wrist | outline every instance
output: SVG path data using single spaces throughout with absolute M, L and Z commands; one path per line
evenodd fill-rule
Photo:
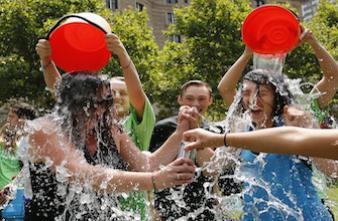
M 54 64 L 52 60 L 48 58 L 46 59 L 41 60 L 41 64 L 40 71 L 43 71 L 48 68 Z
M 122 59 L 120 59 L 120 68 L 123 69 L 128 69 L 131 65 L 132 61 L 130 57 L 128 55 L 126 58 Z
M 155 174 L 155 172 L 153 172 L 151 173 L 151 177 L 152 189 L 155 191 L 159 190 L 158 189 L 156 185 Z

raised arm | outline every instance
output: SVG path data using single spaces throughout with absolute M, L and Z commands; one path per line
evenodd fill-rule
M 107 34 L 106 38 L 107 40 L 107 44 L 108 50 L 117 55 L 123 72 L 124 77 L 127 87 L 128 94 L 130 102 L 135 109 L 137 113 L 138 117 L 142 118 L 146 99 L 146 95 L 143 89 L 140 81 L 139 76 L 134 64 L 124 46 L 118 37 L 114 34 Z
M 338 130 L 336 129 L 307 129 L 295 127 L 281 127 L 279 128 L 272 128 L 259 130 L 250 132 L 232 133 L 226 135 L 226 144 L 229 146 L 239 148 L 249 149 L 256 152 L 261 152 L 285 154 L 297 154 L 315 157 L 319 157 L 338 160 L 338 136 L 337 138 Z M 201 129 L 195 129 L 184 133 L 184 140 L 191 141 L 193 142 L 185 147 L 189 149 L 210 147 L 216 148 L 220 146 L 224 146 L 224 135 L 215 134 Z
M 56 83 L 59 78 L 61 78 L 61 76 L 56 67 L 54 63 L 51 59 L 51 47 L 49 41 L 45 39 L 39 39 L 35 49 L 38 54 L 40 58 L 41 66 L 41 68 L 43 72 L 45 82 L 48 89 L 54 94 Z
M 150 190 L 155 188 L 160 189 L 169 187 L 173 185 L 181 185 L 192 181 L 194 174 L 194 167 L 192 161 L 188 159 L 181 159 L 173 162 L 164 168 L 155 172 L 145 172 L 141 173 L 137 172 L 129 172 L 110 169 L 100 166 L 95 166 L 88 164 L 81 154 L 66 140 L 59 134 L 51 133 L 50 131 L 46 132 L 42 129 L 38 129 L 29 136 L 30 143 L 30 147 L 29 151 L 31 156 L 32 161 L 44 162 L 47 158 L 53 164 L 48 164 L 53 171 L 55 171 L 62 166 L 67 172 L 67 177 L 64 178 L 71 182 L 77 182 L 92 186 L 93 190 L 99 192 L 103 191 L 110 192 L 126 192 L 136 190 L 136 189 L 141 191 Z M 53 124 L 46 124 L 45 122 L 44 126 L 50 126 Z M 105 183 L 108 185 L 101 185 Z
M 229 107 L 232 103 L 234 99 L 234 97 L 236 93 L 236 87 L 245 68 L 252 56 L 252 51 L 247 47 L 246 47 L 244 52 L 243 53 L 239 58 L 230 68 L 225 74 L 218 85 L 218 90 L 220 93 L 226 106 Z
M 320 65 L 323 75 L 322 79 L 316 84 L 313 90 L 317 90 L 322 94 L 318 98 L 318 102 L 321 109 L 327 106 L 331 100 L 335 96 L 338 86 L 338 65 L 334 58 L 330 55 L 328 51 L 322 46 L 314 36 L 312 32 L 306 29 L 304 31 L 304 36 L 303 41 L 310 44 Z
M 153 171 L 159 169 L 161 165 L 167 165 L 171 162 L 175 160 L 179 150 L 181 141 L 183 136 L 183 132 L 189 129 L 189 121 L 191 118 L 191 108 L 187 106 L 181 106 L 178 119 L 178 126 L 176 130 L 166 141 L 159 149 L 150 155 L 146 155 L 139 150 L 128 137 L 128 135 L 124 134 L 118 135 L 119 137 L 115 139 L 120 147 L 120 153 L 124 160 L 129 163 L 132 169 L 136 171 Z

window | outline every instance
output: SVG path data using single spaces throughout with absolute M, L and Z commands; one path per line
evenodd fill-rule
M 136 2 L 136 9 L 139 11 L 143 11 L 144 5 L 138 2 Z
M 171 35 L 170 37 L 169 35 L 169 40 L 175 42 L 181 43 L 182 42 L 181 35 Z
M 118 0 L 106 0 L 106 7 L 110 9 L 114 10 L 118 9 Z
M 265 4 L 265 0 L 256 0 L 256 7 L 258 7 Z
M 174 4 L 178 3 L 178 0 L 166 0 L 166 3 L 169 4 Z
M 174 24 L 175 22 L 175 18 L 173 13 L 172 12 L 168 12 L 167 15 L 167 24 Z

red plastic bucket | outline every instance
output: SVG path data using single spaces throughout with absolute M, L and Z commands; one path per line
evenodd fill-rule
M 111 32 L 109 25 L 102 17 L 92 13 L 78 13 L 80 14 L 68 15 L 60 19 L 48 35 L 51 46 L 52 53 L 51 58 L 59 68 L 67 72 L 87 71 L 92 72 L 96 72 L 105 66 L 108 62 L 112 54 L 107 49 L 105 37 L 106 34 Z
M 280 6 L 274 5 L 264 5 L 252 11 L 246 18 L 243 24 L 242 29 L 242 37 L 247 46 L 257 53 L 262 54 L 280 54 L 287 53 L 296 46 L 299 41 L 300 31 L 300 27 L 299 22 L 297 18 L 292 12 L 287 9 Z

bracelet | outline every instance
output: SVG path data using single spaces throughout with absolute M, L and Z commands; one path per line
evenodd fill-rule
M 227 147 L 228 145 L 226 140 L 227 134 L 226 132 L 224 135 L 224 146 Z
M 120 66 L 121 69 L 126 69 L 130 67 L 132 61 L 130 57 L 129 60 L 129 61 L 127 65 L 125 66 Z
M 155 183 L 155 179 L 153 173 L 151 176 L 152 185 L 155 192 L 157 189 Z

